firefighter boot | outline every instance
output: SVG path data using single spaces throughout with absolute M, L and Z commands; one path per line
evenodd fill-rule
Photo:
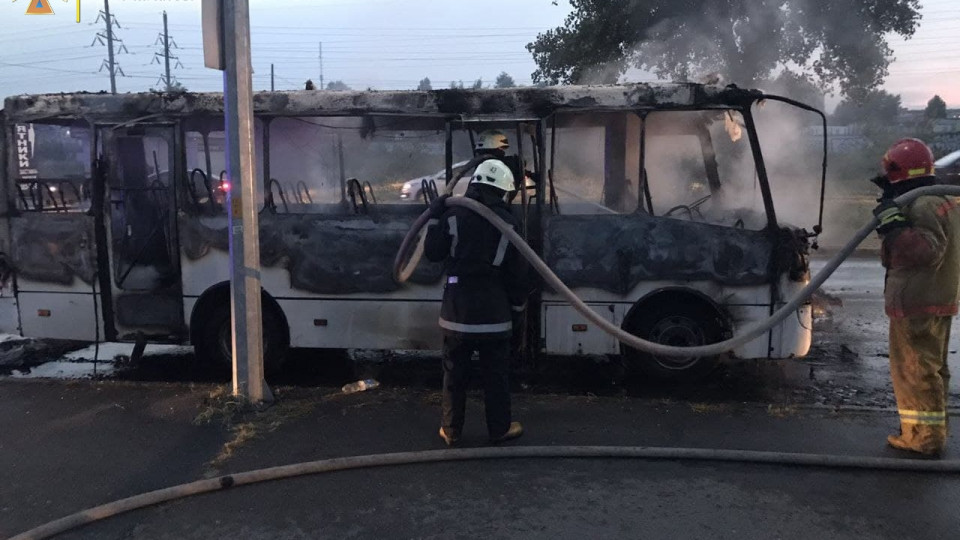
M 897 449 L 916 453 L 930 457 L 940 457 L 945 447 L 946 439 L 946 429 L 942 426 L 923 426 L 907 424 L 902 426 L 900 434 L 891 435 L 887 437 L 887 441 L 890 446 Z
M 495 444 L 500 443 L 514 439 L 519 438 L 523 433 L 523 428 L 520 422 L 512 421 L 508 429 L 504 434 L 497 438 L 491 439 L 491 442 Z
M 439 435 L 450 448 L 458 444 L 460 440 L 459 434 L 455 434 L 452 430 L 448 432 L 444 427 L 440 427 L 439 431 Z

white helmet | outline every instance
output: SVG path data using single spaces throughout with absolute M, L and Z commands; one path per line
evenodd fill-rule
M 479 134 L 476 143 L 476 150 L 505 150 L 509 149 L 509 141 L 507 137 L 502 131 L 496 130 L 487 130 Z
M 482 162 L 476 169 L 470 182 L 472 184 L 490 185 L 508 193 L 516 190 L 514 177 L 508 166 L 499 160 L 494 159 L 490 159 Z

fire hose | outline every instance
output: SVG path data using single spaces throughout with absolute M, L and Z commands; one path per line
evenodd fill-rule
M 730 339 L 710 344 L 686 347 L 671 346 L 643 339 L 626 331 L 610 322 L 588 306 L 568 287 L 560 279 L 512 227 L 484 205 L 472 199 L 464 197 L 451 197 L 446 200 L 446 205 L 464 207 L 480 215 L 496 227 L 543 278 L 548 286 L 565 298 L 581 315 L 604 331 L 629 347 L 658 356 L 677 357 L 713 356 L 730 351 L 760 336 L 794 313 L 817 291 L 830 276 L 879 225 L 879 220 L 875 217 L 858 231 L 797 294 L 778 309 L 767 319 L 746 326 Z M 405 281 L 412 273 L 422 253 L 423 237 L 422 230 L 431 217 L 429 210 L 418 217 L 402 243 L 394 263 L 394 278 L 399 282 Z M 941 186 L 937 185 L 915 189 L 894 199 L 898 205 L 904 206 L 924 195 L 960 196 L 960 186 Z M 420 236 L 416 251 L 408 258 L 411 245 Z
M 10 540 L 37 540 L 51 537 L 75 528 L 127 512 L 174 500 L 244 485 L 327 472 L 403 465 L 492 459 L 597 458 L 698 461 L 758 464 L 954 474 L 960 473 L 960 461 L 907 460 L 890 458 L 694 448 L 598 446 L 517 446 L 410 452 L 334 458 L 256 470 L 183 484 L 138 495 L 81 511 L 14 536 Z M 471 199 L 457 197 L 447 199 L 447 205 L 465 207 L 481 215 L 501 231 L 551 287 L 565 297 L 586 318 L 628 346 L 657 355 L 690 357 L 719 354 L 735 348 L 761 335 L 799 308 L 879 224 L 876 217 L 863 226 L 807 285 L 766 320 L 744 328 L 741 333 L 725 341 L 694 347 L 674 347 L 648 341 L 628 333 L 603 319 L 578 298 L 549 268 L 511 227 L 483 205 Z M 409 278 L 422 253 L 422 230 L 431 218 L 428 210 L 417 218 L 402 244 L 394 265 L 394 277 L 401 282 Z M 896 204 L 903 206 L 924 195 L 960 196 L 960 186 L 932 186 L 914 190 L 895 199 Z M 418 248 L 411 258 L 407 256 L 419 235 Z

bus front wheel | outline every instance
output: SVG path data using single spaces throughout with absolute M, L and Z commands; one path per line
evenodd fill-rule
M 232 342 L 231 305 L 229 301 L 217 303 L 208 313 L 197 334 L 199 338 L 195 344 L 195 350 L 198 360 L 220 371 L 230 372 L 232 368 Z M 280 370 L 287 356 L 290 344 L 289 333 L 283 315 L 269 298 L 263 295 L 261 299 L 263 323 L 262 330 L 262 339 L 264 351 L 264 370 L 267 375 L 275 374 Z
M 722 341 L 725 332 L 722 320 L 714 307 L 698 299 L 686 298 L 673 298 L 638 305 L 629 313 L 623 325 L 625 331 L 649 341 L 678 347 L 703 345 Z M 657 381 L 682 382 L 694 382 L 702 379 L 711 373 L 719 362 L 719 356 L 701 357 L 665 357 L 643 352 L 621 344 L 621 354 L 628 371 L 642 374 Z

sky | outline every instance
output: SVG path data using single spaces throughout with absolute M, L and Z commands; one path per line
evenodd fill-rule
M 560 25 L 571 9 L 567 1 L 537 0 L 487 0 L 479 4 L 460 0 L 250 0 L 255 90 L 270 90 L 270 64 L 275 68 L 274 84 L 277 90 L 301 89 L 308 78 L 318 84 L 321 72 L 319 48 L 322 41 L 323 81 L 341 80 L 355 89 L 411 89 L 428 76 L 436 89 L 460 80 L 468 85 L 480 77 L 487 86 L 504 70 L 520 84 L 530 84 L 535 65 L 525 47 L 539 32 Z M 103 20 L 97 21 L 104 0 L 48 0 L 55 15 L 24 15 L 30 0 L 0 1 L 0 96 L 28 93 L 109 90 L 108 71 L 103 65 L 107 50 L 96 34 L 105 32 Z M 173 48 L 172 75 L 191 91 L 213 91 L 222 89 L 221 73 L 202 67 L 200 0 L 111 0 L 110 9 L 120 27 L 115 30 L 124 47 L 115 57 L 123 76 L 117 79 L 118 92 L 142 91 L 159 86 L 163 65 L 154 54 L 163 50 L 158 41 L 163 29 L 162 12 L 167 11 Z M 960 4 L 955 0 L 923 0 L 923 18 L 917 34 L 910 40 L 890 39 L 896 56 L 884 89 L 901 95 L 904 106 L 920 109 L 936 93 L 952 107 L 960 107 Z M 81 23 L 75 23 L 76 2 L 81 2 Z M 634 79 L 650 80 L 650 76 L 638 73 Z

